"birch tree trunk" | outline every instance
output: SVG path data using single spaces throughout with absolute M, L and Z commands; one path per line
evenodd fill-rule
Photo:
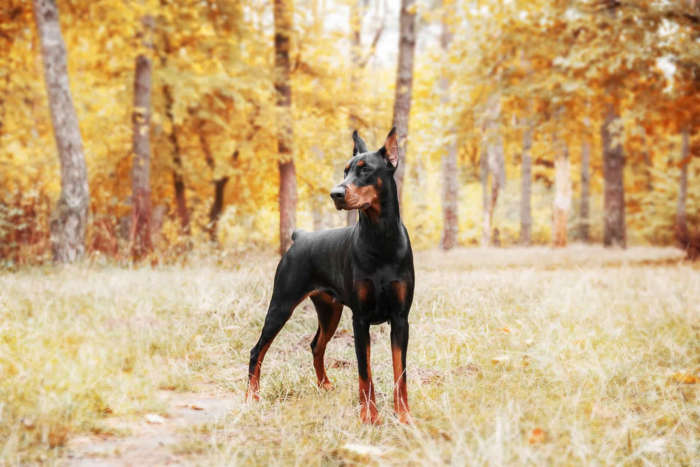
M 151 225 L 150 154 L 150 126 L 151 104 L 152 67 L 151 60 L 144 52 L 137 56 L 135 64 L 134 89 L 134 106 L 132 115 L 133 131 L 132 199 L 132 213 L 131 236 L 132 255 L 134 259 L 140 259 L 152 249 L 150 225 Z M 143 44 L 146 49 L 152 48 L 151 36 L 153 25 L 153 17 L 145 16 L 142 20 L 142 32 Z
M 560 139 L 557 146 L 559 146 L 555 160 L 555 196 L 553 206 L 553 243 L 555 247 L 563 247 L 567 245 L 567 234 L 568 216 L 571 204 L 571 192 L 570 169 L 569 155 L 568 146 L 566 142 Z
M 34 11 L 37 30 L 40 41 L 48 99 L 55 139 L 61 167 L 61 191 L 59 200 L 51 221 L 51 240 L 54 260 L 63 263 L 73 262 L 81 258 L 85 251 L 85 236 L 89 205 L 89 191 L 86 166 L 78 120 L 71 96 L 67 70 L 66 51 L 60 28 L 58 12 L 55 0 L 34 0 Z
M 443 200 L 443 231 L 440 245 L 443 250 L 449 250 L 456 246 L 458 229 L 458 191 L 457 168 L 457 147 L 455 139 L 456 128 L 451 122 L 446 126 L 447 132 L 447 146 L 442 156 Z M 443 1 L 442 6 L 443 10 L 442 27 L 440 39 L 444 62 L 442 76 L 440 80 L 441 102 L 444 108 L 448 106 L 450 99 L 450 81 L 448 76 L 447 65 L 449 57 L 449 48 L 452 37 L 448 23 L 449 10 Z
M 604 120 L 601 127 L 601 136 L 603 148 L 604 198 L 604 246 L 615 246 L 626 247 L 625 213 L 624 188 L 624 167 L 625 161 L 620 139 L 621 132 L 619 116 L 613 103 L 607 103 L 605 113 Z
M 393 124 L 396 128 L 399 138 L 399 165 L 395 173 L 395 177 L 399 199 L 401 202 L 403 182 L 406 169 L 406 155 L 409 119 L 411 103 L 414 59 L 416 39 L 415 24 L 414 0 L 401 0 L 399 40 L 399 51 L 393 115 Z
M 520 212 L 520 234 L 519 243 L 523 245 L 530 245 L 531 241 L 532 223 L 531 197 L 532 187 L 532 163 L 531 152 L 533 132 L 533 127 L 531 122 L 527 119 L 523 135 L 523 145 L 521 165 L 521 189 Z
M 290 51 L 292 27 L 292 6 L 290 0 L 274 0 L 274 43 L 275 51 L 274 74 L 274 85 L 277 96 L 276 102 L 277 108 L 277 134 L 279 158 L 278 166 L 279 172 L 280 247 L 280 253 L 284 254 L 291 245 L 291 238 L 296 222 L 297 188 L 295 168 L 293 157 L 293 147 L 294 139 L 292 122 L 291 105 L 292 100 L 290 74 Z
M 581 152 L 580 183 L 581 185 L 580 210 L 579 237 L 581 241 L 589 242 L 590 216 L 590 157 L 591 145 L 586 135 L 582 141 Z M 584 123 L 588 126 L 588 118 L 584 118 Z

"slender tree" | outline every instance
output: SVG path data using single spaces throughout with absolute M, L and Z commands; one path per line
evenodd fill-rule
M 36 24 L 41 46 L 48 100 L 61 169 L 61 191 L 59 200 L 51 222 L 51 238 L 54 260 L 65 263 L 76 261 L 85 253 L 85 236 L 89 204 L 89 191 L 86 166 L 81 136 L 76 113 L 71 96 L 66 61 L 66 48 L 60 29 L 58 8 L 55 0 L 33 0 Z
M 399 35 L 399 49 L 393 118 L 393 123 L 399 136 L 399 143 L 400 159 L 403 163 L 397 168 L 395 175 L 399 200 L 401 200 L 404 175 L 406 168 L 406 153 L 409 119 L 411 104 L 415 47 L 416 42 L 415 21 L 414 0 L 401 0 Z
M 521 166 L 521 189 L 520 212 L 520 221 L 521 221 L 519 242 L 523 245 L 530 245 L 531 241 L 532 223 L 531 196 L 532 198 L 532 161 L 531 152 L 533 133 L 533 125 L 528 117 L 525 122 L 525 127 L 523 133 L 523 144 Z
M 567 232 L 568 218 L 571 202 L 570 166 L 568 145 L 562 136 L 558 136 L 555 140 L 558 146 L 555 161 L 555 196 L 553 206 L 553 225 L 552 232 L 554 246 L 559 247 L 564 247 L 567 243 Z
M 456 128 L 451 124 L 445 126 L 449 142 L 442 157 L 443 203 L 443 230 L 440 244 L 443 250 L 449 250 L 456 246 L 458 229 L 458 210 L 457 147 L 455 139 Z M 441 94 L 441 102 L 446 108 L 450 101 L 450 82 L 447 69 L 450 43 L 452 39 L 452 34 L 449 27 L 449 19 L 450 9 L 448 4 L 443 0 L 442 5 L 443 10 L 442 15 L 441 34 L 440 39 L 444 63 L 440 82 Z
M 500 191 L 505 186 L 505 162 L 503 142 L 500 126 L 501 110 L 501 98 L 500 93 L 496 92 L 490 96 L 484 118 L 484 129 L 482 157 L 482 184 L 484 205 L 482 231 L 482 245 L 487 246 L 500 243 L 497 238 L 497 229 L 494 228 L 493 219 Z M 489 197 L 488 189 L 489 173 L 491 182 L 490 193 Z
M 590 155 L 591 147 L 588 134 L 585 134 L 581 146 L 580 184 L 581 185 L 580 210 L 579 237 L 581 241 L 588 242 L 589 240 L 590 212 Z M 587 130 L 590 125 L 589 118 L 585 116 L 584 121 Z
M 170 130 L 168 137 L 172 150 L 172 157 L 173 167 L 172 171 L 173 181 L 173 185 L 176 207 L 176 212 L 180 221 L 180 228 L 182 233 L 189 236 L 190 230 L 190 219 L 186 196 L 186 188 L 183 173 L 184 172 L 182 163 L 181 148 L 177 136 L 176 122 L 173 110 L 174 104 L 174 93 L 171 85 L 164 81 L 162 89 L 165 107 L 165 116 L 170 123 Z M 168 64 L 168 58 L 172 52 L 172 48 L 168 34 L 168 32 L 165 28 L 161 28 L 161 41 L 164 49 L 160 55 L 160 64 L 163 69 L 167 68 Z M 168 4 L 161 0 L 161 8 L 165 8 Z
M 605 108 L 605 113 L 601 129 L 601 136 L 603 149 L 604 199 L 604 245 L 626 247 L 625 210 L 624 187 L 624 168 L 625 162 L 623 150 L 620 140 L 621 131 L 618 111 L 614 102 L 607 102 Z
M 682 131 L 682 137 L 681 154 L 680 167 L 679 188 L 676 215 L 676 228 L 678 237 L 684 239 L 688 237 L 688 230 L 686 212 L 686 203 L 688 187 L 688 166 L 690 161 L 689 138 L 689 130 L 687 124 Z
M 280 222 L 280 251 L 282 255 L 291 245 L 291 236 L 296 224 L 297 187 L 295 167 L 293 157 L 293 145 L 294 141 L 291 104 L 292 100 L 290 72 L 290 51 L 292 27 L 292 6 L 289 0 L 274 0 L 274 46 L 275 50 L 274 73 L 274 85 L 277 96 L 277 142 L 279 157 L 278 167 L 279 171 L 279 200 Z
M 134 80 L 134 104 L 132 116 L 133 130 L 132 201 L 132 216 L 131 233 L 132 255 L 135 259 L 141 258 L 151 250 L 151 200 L 150 177 L 150 127 L 152 72 L 152 63 L 148 54 L 152 46 L 152 40 L 153 18 L 149 15 L 142 17 L 142 26 L 141 35 L 144 50 L 136 56 Z

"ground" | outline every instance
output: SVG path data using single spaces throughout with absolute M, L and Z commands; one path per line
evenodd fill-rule
M 416 292 L 412 311 L 408 363 L 409 397 L 415 424 L 403 427 L 392 416 L 392 375 L 388 326 L 373 326 L 372 360 L 382 426 L 360 425 L 350 311 L 346 310 L 335 338 L 329 343 L 326 360 L 334 391 L 317 390 L 309 345 L 317 326 L 311 302 L 302 303 L 268 352 L 262 371 L 260 403 L 244 402 L 248 356 L 261 328 L 271 290 L 276 258 L 256 255 L 216 264 L 127 269 L 95 264 L 59 269 L 37 269 L 0 274 L 0 393 L 0 465 L 42 461 L 61 465 L 264 464 L 343 464 L 356 462 L 378 464 L 626 464 L 697 465 L 700 448 L 700 409 L 698 397 L 700 370 L 700 268 L 682 260 L 682 253 L 672 249 L 634 248 L 622 251 L 576 246 L 565 249 L 465 249 L 452 252 L 419 252 L 416 256 Z

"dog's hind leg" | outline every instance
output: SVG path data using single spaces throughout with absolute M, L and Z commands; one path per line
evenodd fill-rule
M 331 339 L 335 332 L 342 314 L 343 304 L 334 300 L 330 295 L 324 292 L 310 296 L 315 306 L 317 312 L 319 323 L 318 330 L 311 344 L 311 348 L 313 356 L 313 362 L 319 387 L 328 390 L 332 389 L 333 385 L 326 375 L 324 360 L 324 356 L 327 343 Z
M 292 314 L 297 305 L 311 293 L 308 277 L 308 267 L 296 263 L 287 253 L 280 262 L 275 277 L 273 293 L 260 337 L 255 346 L 250 350 L 249 373 L 249 381 L 246 399 L 258 399 L 259 382 L 261 367 L 264 357 L 272 342 Z

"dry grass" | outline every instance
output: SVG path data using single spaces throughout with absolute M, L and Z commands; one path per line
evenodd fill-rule
M 611 463 L 697 464 L 700 447 L 699 385 L 691 382 L 700 376 L 700 270 L 678 260 L 683 253 L 662 249 L 634 249 L 618 252 L 583 246 L 562 250 L 547 249 L 461 250 L 448 254 L 429 252 L 417 254 L 417 290 L 410 319 L 409 396 L 416 425 L 399 427 L 391 413 L 392 374 L 387 325 L 373 327 L 372 363 L 384 425 L 365 427 L 358 420 L 355 365 L 349 311 L 345 312 L 336 338 L 328 345 L 327 362 L 337 390 L 324 394 L 316 389 L 308 345 L 316 329 L 316 316 L 309 302 L 301 305 L 268 352 L 263 369 L 260 404 L 243 403 L 249 349 L 256 340 L 264 318 L 275 265 L 274 257 L 255 257 L 235 267 L 209 266 L 129 270 L 92 267 L 34 270 L 0 275 L 0 463 L 61 459 L 65 439 L 78 433 L 110 431 L 104 417 L 138 417 L 147 412 L 167 411 L 156 395 L 159 389 L 188 390 L 205 381 L 242 396 L 224 420 L 187 429 L 173 454 L 205 464 L 335 464 L 353 462 L 435 464 L 572 464 Z

